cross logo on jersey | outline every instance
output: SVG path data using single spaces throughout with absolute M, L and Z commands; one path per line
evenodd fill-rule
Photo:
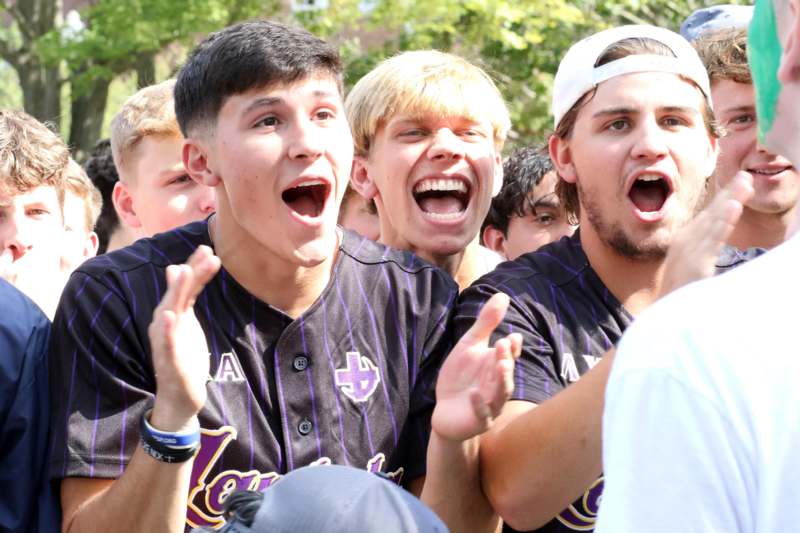
M 369 399 L 376 389 L 380 381 L 380 375 L 378 369 L 368 357 L 362 356 L 357 352 L 346 352 L 347 363 L 346 366 L 335 371 L 335 383 L 346 396 L 355 402 L 364 402 Z

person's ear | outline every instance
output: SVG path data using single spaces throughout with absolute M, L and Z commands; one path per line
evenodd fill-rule
M 502 157 L 498 151 L 495 156 L 495 170 L 493 178 L 492 195 L 493 198 L 497 196 L 500 192 L 502 188 L 504 175 Z
M 576 183 L 577 179 L 577 175 L 571 153 L 569 141 L 556 135 L 551 135 L 548 142 L 549 154 L 558 175 L 565 181 L 569 183 Z
M 121 222 L 127 226 L 138 230 L 142 228 L 142 223 L 136 212 L 137 207 L 130 189 L 130 185 L 120 180 L 116 182 L 112 195 L 112 202 L 119 218 Z
M 99 248 L 99 237 L 96 232 L 92 231 L 87 236 L 84 251 L 84 257 L 88 259 L 96 256 Z
M 367 158 L 363 156 L 355 156 L 353 162 L 350 181 L 351 187 L 358 192 L 361 196 L 367 200 L 373 200 L 379 193 L 377 186 L 372 178 L 369 168 Z
M 208 149 L 205 143 L 201 140 L 192 138 L 184 139 L 182 154 L 184 166 L 188 174 L 193 180 L 199 184 L 211 187 L 217 186 L 221 181 L 218 175 L 210 166 L 208 156 Z
M 484 230 L 482 235 L 484 246 L 492 250 L 501 255 L 504 259 L 508 259 L 505 249 L 506 238 L 503 232 L 490 225 L 483 229 Z

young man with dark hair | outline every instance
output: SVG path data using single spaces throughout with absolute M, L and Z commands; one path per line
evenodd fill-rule
M 486 495 L 510 526 L 523 530 L 539 528 L 543 531 L 592 530 L 602 492 L 600 427 L 604 387 L 612 357 L 605 357 L 633 319 L 679 279 L 670 268 L 666 252 L 678 242 L 705 201 L 705 191 L 716 161 L 717 135 L 710 104 L 708 75 L 691 45 L 672 31 L 650 26 L 625 26 L 602 31 L 573 45 L 562 60 L 555 78 L 553 104 L 556 132 L 549 141 L 550 154 L 560 179 L 557 189 L 568 213 L 579 218 L 580 228 L 574 235 L 500 266 L 461 294 L 455 323 L 456 335 L 471 325 L 479 308 L 489 297 L 501 291 L 511 296 L 511 305 L 495 335 L 516 331 L 524 336 L 523 353 L 516 366 L 514 395 L 481 443 L 481 467 Z M 723 213 L 719 224 L 700 219 L 702 240 L 690 233 L 674 265 L 684 268 L 697 259 L 699 274 L 706 274 L 706 257 L 710 257 L 711 271 L 721 244 L 717 236 L 727 228 L 729 202 L 734 210 L 749 189 L 745 180 L 736 180 L 711 205 L 709 213 Z M 735 256 L 717 265 L 728 267 L 740 260 Z
M 686 287 L 655 305 L 632 326 L 621 341 L 609 382 L 603 424 L 603 462 L 608 480 L 596 531 L 619 533 L 646 531 L 655 533 L 723 531 L 729 533 L 795 531 L 800 439 L 799 357 L 795 342 L 797 323 L 795 303 L 800 290 L 800 234 L 790 232 L 785 242 L 761 257 L 727 275 Z M 756 95 L 760 141 L 771 152 L 785 154 L 795 164 L 800 163 L 800 108 L 800 3 L 796 0 L 758 0 L 749 32 L 748 46 Z M 800 225 L 800 209 L 795 214 L 795 223 Z
M 560 204 L 554 189 L 558 179 L 549 156 L 543 148 L 531 147 L 525 147 L 515 150 L 503 163 L 503 185 L 498 195 L 493 198 L 489 211 L 481 229 L 483 244 L 509 260 L 515 259 L 522 254 L 534 251 L 544 245 L 558 240 L 562 237 L 572 235 L 575 228 L 567 220 L 566 214 Z
M 340 57 L 329 45 L 301 29 L 270 22 L 247 22 L 213 33 L 195 49 L 180 72 L 175 89 L 176 114 L 185 138 L 183 162 L 192 179 L 217 191 L 216 215 L 85 263 L 71 279 L 54 326 L 53 382 L 58 405 L 51 472 L 61 478 L 66 532 L 148 530 L 175 533 L 194 526 L 221 526 L 224 500 L 236 488 L 265 489 L 287 472 L 309 464 L 337 463 L 383 472 L 417 492 L 453 529 L 492 530 L 498 521 L 478 487 L 477 439 L 509 394 L 514 352 L 518 354 L 520 338 L 512 334 L 488 348 L 487 341 L 507 302 L 500 296 L 489 304 L 476 324 L 441 363 L 452 343 L 446 327 L 458 289 L 452 279 L 425 262 L 337 228 L 337 211 L 352 167 L 353 143 L 343 110 Z
M 730 239 L 730 244 L 741 249 L 756 247 L 769 249 L 783 242 L 789 223 L 794 220 L 800 191 L 800 174 L 789 160 L 770 151 L 757 141 L 755 97 L 747 54 L 747 29 L 733 29 L 704 34 L 693 43 L 708 71 L 711 83 L 711 93 L 717 119 L 725 134 L 720 140 L 720 152 L 715 173 L 715 181 L 720 187 L 729 182 L 738 171 L 744 171 L 752 175 L 755 193 L 747 204 L 740 220 Z

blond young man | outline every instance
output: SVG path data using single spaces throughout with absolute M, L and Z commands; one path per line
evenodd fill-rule
M 367 200 L 374 200 L 380 220 L 380 242 L 392 247 L 411 251 L 448 272 L 462 289 L 495 267 L 500 257 L 479 245 L 478 234 L 492 199 L 502 184 L 501 152 L 510 124 L 508 111 L 496 86 L 484 71 L 462 58 L 437 51 L 416 51 L 401 54 L 385 61 L 361 79 L 348 95 L 345 105 L 353 133 L 356 154 L 351 183 Z
M 102 198 L 100 192 L 94 185 L 80 166 L 74 160 L 70 159 L 65 175 L 65 183 L 66 191 L 63 210 L 64 222 L 64 227 L 68 244 L 63 252 L 62 261 L 62 267 L 70 272 L 79 266 L 83 261 L 96 255 L 99 247 L 99 238 L 94 229 L 102 207 Z
M 720 30 L 704 35 L 693 43 L 708 71 L 711 82 L 711 94 L 715 107 L 715 115 L 726 133 L 720 140 L 720 152 L 715 173 L 716 184 L 723 187 L 740 170 L 752 175 L 755 193 L 746 206 L 739 223 L 731 236 L 730 244 L 741 249 L 753 247 L 771 248 L 783 242 L 788 226 L 794 218 L 800 193 L 800 175 L 789 160 L 772 152 L 756 140 L 755 94 L 747 54 L 747 29 Z
M 132 229 L 137 237 L 148 237 L 205 218 L 215 210 L 215 196 L 212 188 L 197 183 L 190 178 L 183 167 L 182 154 L 184 140 L 175 117 L 173 97 L 174 80 L 167 81 L 142 89 L 128 99 L 114 118 L 111 125 L 111 143 L 113 156 L 120 178 L 113 192 L 113 202 L 122 223 Z

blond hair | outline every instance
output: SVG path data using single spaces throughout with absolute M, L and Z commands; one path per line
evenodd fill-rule
M 132 179 L 130 163 L 135 159 L 137 146 L 147 136 L 175 137 L 182 138 L 175 114 L 173 95 L 175 80 L 171 79 L 155 85 L 143 88 L 129 98 L 111 121 L 111 145 L 114 162 L 121 179 L 130 182 Z
M 84 228 L 87 233 L 93 231 L 102 208 L 102 197 L 100 192 L 91 181 L 81 166 L 71 158 L 64 175 L 66 190 L 71 193 L 82 201 L 84 206 L 84 218 L 85 226 Z
M 345 105 L 348 120 L 352 129 L 356 155 L 367 156 L 377 130 L 393 117 L 404 113 L 417 118 L 432 113 L 440 116 L 456 116 L 479 120 L 486 118 L 492 124 L 495 147 L 500 152 L 510 128 L 510 120 L 508 110 L 500 93 L 495 84 L 485 71 L 460 57 L 434 50 L 422 50 L 402 53 L 384 61 L 358 81 L 346 98 Z
M 0 193 L 11 195 L 18 195 L 40 186 L 50 186 L 55 188 L 58 195 L 59 201 L 63 206 L 64 180 L 63 175 L 69 160 L 69 151 L 63 140 L 44 124 L 25 112 L 13 110 L 0 110 Z

